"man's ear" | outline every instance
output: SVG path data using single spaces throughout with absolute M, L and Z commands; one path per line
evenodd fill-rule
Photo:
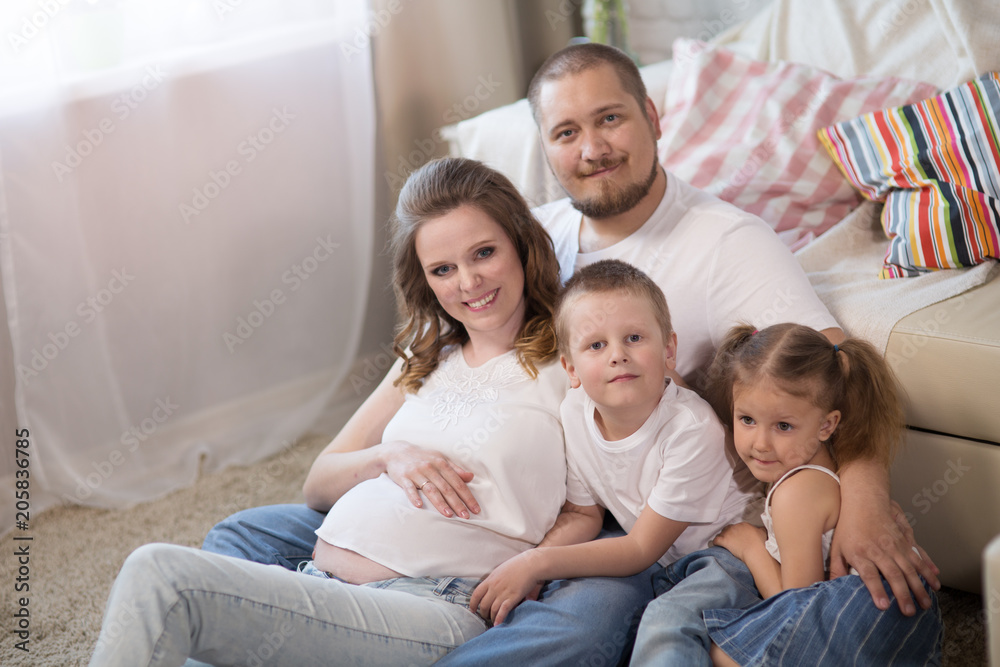
M 560 355 L 560 362 L 567 373 L 569 377 L 571 388 L 577 388 L 581 386 L 580 380 L 575 371 L 575 368 L 565 355 Z
M 821 442 L 824 442 L 830 438 L 835 431 L 841 419 L 841 412 L 838 410 L 834 410 L 827 414 L 820 427 L 819 438 Z
M 651 98 L 647 95 L 644 107 L 645 112 L 654 129 L 655 137 L 658 140 L 662 137 L 662 131 L 660 126 L 659 117 L 655 104 Z

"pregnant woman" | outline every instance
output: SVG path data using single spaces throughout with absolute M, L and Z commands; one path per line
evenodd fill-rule
M 487 627 L 468 607 L 468 598 L 479 579 L 505 560 L 537 544 L 553 524 L 564 500 L 566 471 L 558 406 L 568 386 L 565 374 L 556 362 L 556 343 L 550 317 L 559 286 L 558 268 L 549 238 L 507 178 L 475 161 L 443 158 L 413 173 L 400 195 L 392 233 L 394 284 L 403 319 L 395 341 L 400 360 L 315 462 L 303 487 L 310 507 L 330 510 L 319 531 L 315 556 L 297 572 L 176 545 L 146 544 L 128 557 L 112 589 L 99 642 L 91 662 L 93 666 L 180 665 L 189 657 L 215 665 L 249 664 L 265 654 L 276 664 L 430 664 Z M 136 618 L 124 627 L 116 621 L 126 609 Z M 468 506 L 455 495 L 462 488 Z

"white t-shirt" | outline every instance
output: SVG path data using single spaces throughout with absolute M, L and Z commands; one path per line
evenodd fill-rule
M 740 491 L 733 475 L 733 463 L 726 454 L 723 428 L 709 405 L 694 392 L 670 383 L 665 389 L 658 405 L 642 426 L 628 438 L 610 442 L 602 436 L 594 418 L 595 405 L 582 388 L 571 389 L 562 404 L 561 411 L 566 437 L 567 474 L 567 501 L 579 505 L 601 505 L 613 514 L 623 529 L 630 531 L 646 505 L 665 518 L 691 523 L 658 562 L 665 566 L 690 552 L 705 548 L 724 526 L 741 521 L 745 506 L 756 494 Z
M 648 221 L 629 237 L 610 247 L 592 253 L 579 253 L 579 233 L 582 216 L 566 198 L 537 208 L 534 212 L 552 238 L 564 283 L 578 268 L 603 259 L 621 259 L 645 271 L 664 291 L 678 340 L 678 373 L 697 389 L 705 384 L 701 375 L 731 326 L 745 322 L 760 328 L 783 322 L 795 322 L 819 330 L 839 326 L 814 291 L 798 262 L 763 220 L 690 185 L 668 172 L 665 195 Z
M 449 351 L 418 392 L 406 394 L 405 402 L 384 430 L 383 441 L 403 441 L 438 451 L 476 476 L 468 485 L 483 510 L 469 519 L 443 517 L 428 501 L 420 509 L 413 506 L 401 488 L 385 475 L 357 484 L 334 504 L 316 534 L 330 544 L 357 552 L 408 577 L 435 576 L 483 577 L 507 559 L 536 545 L 553 525 L 565 499 L 565 451 L 558 407 L 568 388 L 568 377 L 557 361 L 541 366 L 537 380 L 532 380 L 520 366 L 513 351 L 493 359 L 474 369 L 468 366 L 459 347 Z

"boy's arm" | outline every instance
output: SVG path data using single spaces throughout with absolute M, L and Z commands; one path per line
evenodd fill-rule
M 552 528 L 545 535 L 538 547 L 571 545 L 592 540 L 598 535 L 603 525 L 604 509 L 597 505 L 582 506 L 566 501 Z
M 518 555 L 499 566 L 476 588 L 470 601 L 470 608 L 497 624 L 502 622 L 510 610 L 517 606 L 538 583 L 554 579 L 594 576 L 628 576 L 640 572 L 651 565 L 662 556 L 686 527 L 688 523 L 671 520 L 646 507 L 641 513 L 636 523 L 627 535 L 565 546 L 541 546 Z

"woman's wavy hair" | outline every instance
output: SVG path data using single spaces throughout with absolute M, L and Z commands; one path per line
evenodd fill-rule
M 872 345 L 860 339 L 848 338 L 835 347 L 822 333 L 802 325 L 788 323 L 775 325 L 759 331 L 748 325 L 733 327 L 720 347 L 711 366 L 706 395 L 722 421 L 732 429 L 734 393 L 742 386 L 751 386 L 770 381 L 789 394 L 806 399 L 824 411 L 840 410 L 842 419 L 827 444 L 838 467 L 859 459 L 876 459 L 888 466 L 900 441 L 905 423 L 901 389 L 887 363 Z
M 518 361 L 531 377 L 537 377 L 537 365 L 554 357 L 557 351 L 553 320 L 554 305 L 560 290 L 559 269 L 550 237 L 532 214 L 528 205 L 508 178 L 478 161 L 462 158 L 443 158 L 430 162 L 411 174 L 401 191 L 392 223 L 390 243 L 393 265 L 393 284 L 401 314 L 401 323 L 394 339 L 394 352 L 403 359 L 402 373 L 395 383 L 406 391 L 418 391 L 425 377 L 437 368 L 442 349 L 450 345 L 462 345 L 470 339 L 465 327 L 442 308 L 428 284 L 415 248 L 415 235 L 425 221 L 441 217 L 463 205 L 474 206 L 498 223 L 516 248 L 524 273 L 525 317 L 514 344 Z

